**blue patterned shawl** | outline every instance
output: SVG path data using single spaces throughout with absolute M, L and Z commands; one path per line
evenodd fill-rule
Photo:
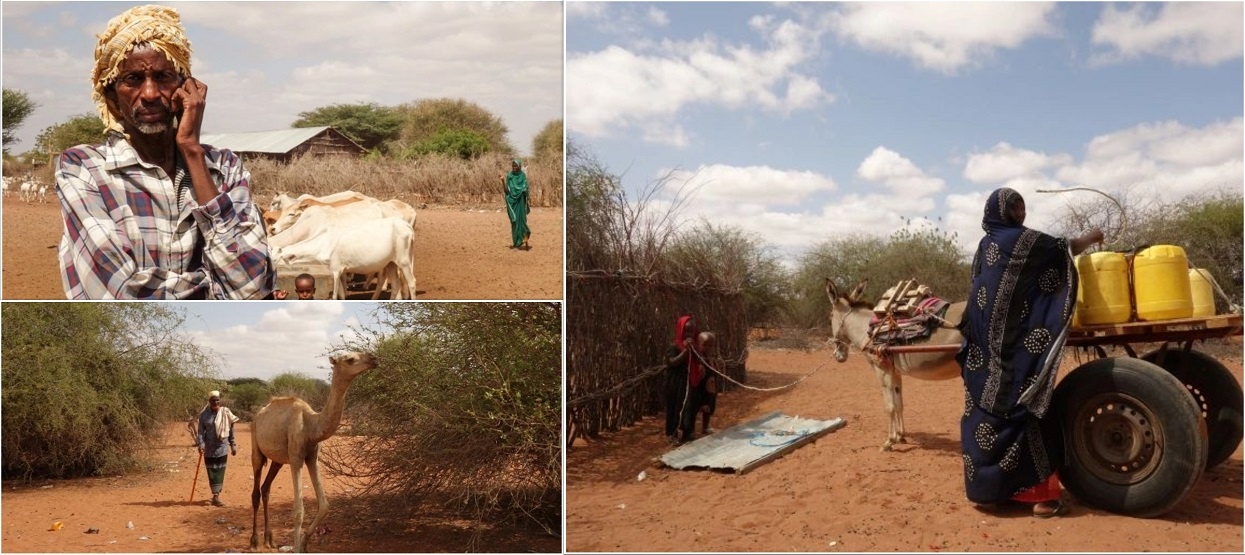
M 965 411 L 961 426 L 969 498 L 978 502 L 996 502 L 1042 481 L 1053 472 L 1051 456 L 1036 423 L 1048 409 L 1077 290 L 1077 276 L 1067 240 L 1026 228 L 1012 217 L 1012 207 L 1024 199 L 1013 189 L 1003 188 L 993 191 L 986 204 L 982 227 L 986 231 L 972 262 L 972 286 L 961 325 L 964 341 L 957 357 L 966 389 Z

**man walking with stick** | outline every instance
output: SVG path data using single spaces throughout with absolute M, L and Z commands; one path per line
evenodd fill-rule
M 238 419 L 229 409 L 221 406 L 219 391 L 210 391 L 207 406 L 199 413 L 196 440 L 198 451 L 205 464 L 209 482 L 213 496 L 211 502 L 213 506 L 224 507 L 218 496 L 223 488 L 227 460 L 229 454 L 236 455 L 236 446 L 233 425 Z

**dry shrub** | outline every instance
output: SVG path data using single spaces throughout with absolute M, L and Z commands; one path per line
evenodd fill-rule
M 437 502 L 482 522 L 532 521 L 553 534 L 561 520 L 561 303 L 385 303 L 374 314 L 387 331 L 363 331 L 364 344 L 346 346 L 375 350 L 380 361 L 379 368 L 355 381 L 349 398 L 352 441 L 321 454 L 327 468 L 353 478 L 364 496 L 392 503 L 393 495 L 413 501 L 406 509 L 414 512 L 420 503 Z
M 719 360 L 711 362 L 730 377 L 743 383 L 745 375 L 747 317 L 741 282 L 743 273 L 733 266 L 692 259 L 686 249 L 678 249 L 677 214 L 687 195 L 678 190 L 664 209 L 657 209 L 656 194 L 666 186 L 669 176 L 650 185 L 632 198 L 621 186 L 619 177 L 610 173 L 583 146 L 567 142 L 567 268 L 567 304 L 572 308 L 567 317 L 567 446 L 579 437 L 595 437 L 603 431 L 615 431 L 663 410 L 661 397 L 666 349 L 673 343 L 674 325 L 679 315 L 692 312 L 701 328 L 717 333 Z
M 511 159 L 498 154 L 487 154 L 475 160 L 433 156 L 410 160 L 368 159 L 341 157 L 303 157 L 286 164 L 263 159 L 246 160 L 254 193 L 262 206 L 277 193 L 324 195 L 351 189 L 381 199 L 397 198 L 416 206 L 422 203 L 447 204 L 504 204 L 503 189 L 499 175 L 510 171 Z M 531 205 L 537 207 L 556 207 L 562 205 L 562 171 L 560 159 L 534 159 L 526 162 L 525 167 L 529 183 Z

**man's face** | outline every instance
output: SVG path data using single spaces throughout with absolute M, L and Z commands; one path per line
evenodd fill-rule
M 315 290 L 314 282 L 307 280 L 296 280 L 295 285 L 296 293 L 299 300 L 311 300 L 314 298 Z
M 214 398 L 209 400 L 209 404 L 212 412 L 217 412 L 220 407 L 220 400 Z
M 113 99 L 121 112 L 123 124 L 131 134 L 135 132 L 150 135 L 168 132 L 175 115 L 173 109 L 172 97 L 184 80 L 169 60 L 159 51 L 149 48 L 134 51 L 119 65 L 117 78 L 111 86 Z

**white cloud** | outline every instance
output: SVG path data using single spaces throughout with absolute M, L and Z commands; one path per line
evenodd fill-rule
M 1072 162 L 1071 156 L 1064 154 L 1047 155 L 1045 153 L 1016 148 L 1006 142 L 1000 142 L 987 152 L 970 155 L 965 165 L 964 176 L 972 182 L 980 184 L 999 184 L 1014 178 L 1035 175 L 1048 167 L 1065 165 Z
M 739 167 L 717 164 L 698 167 L 695 171 L 677 170 L 670 173 L 671 178 L 666 185 L 666 191 L 682 190 L 693 195 L 692 200 L 696 203 L 730 204 L 744 202 L 758 202 L 767 205 L 792 205 L 802 202 L 815 193 L 833 191 L 836 187 L 832 178 L 809 171 L 781 170 L 765 166 Z M 661 174 L 666 174 L 668 170 L 661 170 Z
M 175 3 L 195 47 L 194 70 L 211 88 L 207 120 L 208 132 L 247 131 L 287 128 L 300 112 L 335 103 L 369 101 L 390 105 L 440 97 L 462 98 L 475 102 L 501 117 L 510 130 L 509 139 L 521 151 L 530 150 L 531 140 L 547 122 L 563 117 L 563 62 L 562 3 L 551 2 L 243 2 Z M 5 3 L 4 86 L 28 91 L 48 89 L 62 96 L 83 95 L 82 102 L 90 109 L 88 78 L 95 38 L 113 12 L 97 22 L 99 7 L 77 17 L 82 26 L 53 40 L 32 38 L 27 28 L 40 10 L 13 9 Z M 44 127 L 63 120 L 73 113 L 54 113 L 45 105 L 20 132 L 30 140 Z M 48 4 L 30 3 L 50 11 Z
M 1213 123 L 1201 128 L 1192 128 L 1175 121 L 1147 123 L 1093 138 L 1087 146 L 1085 156 L 1081 163 L 1062 167 L 1055 175 L 1060 181 L 1111 191 L 1131 186 L 1141 191 L 1152 191 L 1160 200 L 1172 201 L 1193 193 L 1211 190 L 1241 190 L 1245 183 L 1242 171 L 1242 153 L 1245 149 L 1245 126 L 1240 117 L 1229 121 Z
M 1242 190 L 1245 186 L 1245 166 L 1242 155 L 1245 150 L 1245 125 L 1240 117 L 1195 128 L 1173 121 L 1146 123 L 1091 138 L 1080 161 L 1065 153 L 1049 155 L 1014 147 L 1002 142 L 989 152 L 970 156 L 965 165 L 964 175 L 975 183 L 1013 188 L 1025 197 L 1028 210 L 1027 226 L 1049 232 L 1069 204 L 1088 198 L 1089 192 L 1049 194 L 1036 191 L 1087 187 L 1106 193 L 1123 202 L 1128 200 L 1170 202 L 1201 192 Z M 982 207 L 989 190 L 947 195 L 943 202 L 946 230 L 959 232 L 962 247 L 971 250 L 979 237 Z
M 1106 47 L 1107 51 L 1094 56 L 1093 61 L 1100 63 L 1110 63 L 1146 56 L 1156 56 L 1187 64 L 1212 65 L 1241 57 L 1245 40 L 1245 7 L 1239 2 L 1170 2 L 1157 5 L 1144 3 L 1123 7 L 1107 4 L 1092 31 L 1092 44 Z
M 341 302 L 322 301 L 314 303 L 284 303 L 279 307 L 264 312 L 257 322 L 232 326 L 222 330 L 196 330 L 188 333 L 195 342 L 220 354 L 224 367 L 223 372 L 226 377 L 257 377 L 267 380 L 280 373 L 288 371 L 301 372 L 315 378 L 329 379 L 327 357 L 330 346 L 342 335 L 334 331 L 339 325 L 338 320 L 345 310 Z
M 871 153 L 857 168 L 857 175 L 868 181 L 881 184 L 893 192 L 904 197 L 904 203 L 926 198 L 944 188 L 945 182 L 940 178 L 928 176 L 910 160 L 884 147 L 878 146 Z
M 1054 30 L 1050 20 L 1055 4 L 1042 2 L 939 3 L 931 2 L 903 3 L 879 2 L 846 4 L 832 19 L 834 27 L 840 36 L 870 50 L 896 55 L 913 60 L 920 67 L 950 74 L 967 67 L 979 66 L 999 49 L 1017 47 L 1033 37 L 1052 35 Z
M 653 24 L 659 26 L 667 26 L 670 22 L 669 17 L 665 12 L 655 7 L 650 7 L 647 12 L 647 19 Z
M 785 115 L 833 101 L 833 96 L 823 90 L 815 78 L 800 73 L 798 67 L 814 55 L 820 31 L 786 20 L 776 23 L 771 19 L 754 19 L 750 27 L 762 34 L 766 44 L 761 49 L 748 44 L 727 44 L 709 35 L 689 42 L 664 40 L 646 49 L 629 49 L 615 44 L 597 52 L 567 54 L 567 124 L 570 129 L 594 137 L 605 136 L 658 121 L 670 128 L 681 111 L 693 105 L 710 105 L 736 109 L 759 108 L 766 111 Z

